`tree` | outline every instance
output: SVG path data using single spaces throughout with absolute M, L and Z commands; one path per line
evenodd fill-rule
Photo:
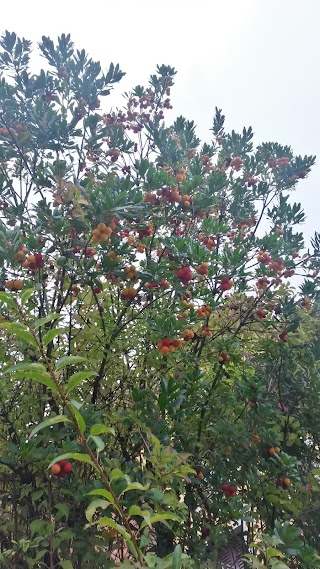
M 303 236 L 296 228 L 305 218 L 300 205 L 289 200 L 299 180 L 305 179 L 316 159 L 294 155 L 290 147 L 268 142 L 254 149 L 252 128 L 226 133 L 222 111 L 215 109 L 211 143 L 200 145 L 193 122 L 180 117 L 169 127 L 164 124 L 165 111 L 171 108 L 170 93 L 176 71 L 162 64 L 145 87 L 138 86 L 125 95 L 125 108 L 105 113 L 100 106 L 124 73 L 113 63 L 106 72 L 83 51 L 76 50 L 68 34 L 60 36 L 56 45 L 47 36 L 37 45 L 47 68 L 34 75 L 30 70 L 31 43 L 6 31 L 1 40 L 0 132 L 1 244 L 1 442 L 2 564 L 18 567 L 112 567 L 115 560 L 147 566 L 177 567 L 221 562 L 234 524 L 239 525 L 251 567 L 320 567 L 316 539 L 318 524 L 312 513 L 318 490 L 320 423 L 310 410 L 320 402 L 318 295 L 320 238 L 316 233 L 312 253 L 304 252 Z M 298 276 L 299 288 L 290 281 Z

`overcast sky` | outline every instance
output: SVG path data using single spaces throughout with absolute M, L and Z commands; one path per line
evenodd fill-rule
M 209 132 L 214 106 L 222 107 L 227 119 L 227 128 L 236 130 L 251 125 L 255 133 L 255 142 L 272 141 L 291 145 L 297 154 L 316 154 L 319 158 L 310 178 L 302 180 L 294 198 L 302 203 L 308 216 L 303 230 L 307 238 L 316 230 L 320 231 L 320 74 L 319 70 L 320 50 L 320 0 L 203 0 L 56 0 L 44 2 L 39 0 L 11 0 L 1 2 L 1 27 L 35 41 L 48 34 L 53 39 L 63 32 L 70 33 L 77 47 L 86 49 L 92 57 L 100 60 L 106 67 L 111 61 L 118 62 L 127 75 L 117 87 L 118 102 L 121 106 L 121 93 L 139 83 L 144 85 L 157 64 L 165 63 L 175 67 L 178 71 L 172 97 L 175 113 L 194 120 L 198 126 L 198 135 L 204 140 L 210 141 Z

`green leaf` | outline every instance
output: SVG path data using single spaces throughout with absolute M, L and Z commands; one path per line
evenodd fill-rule
M 36 433 L 45 428 L 59 423 L 64 422 L 62 423 L 70 422 L 70 420 L 67 416 L 63 415 L 56 415 L 58 416 L 51 417 L 47 419 L 39 424 L 32 430 L 30 434 L 29 439 L 33 437 Z M 53 465 L 56 461 L 56 460 L 52 463 Z
M 33 328 L 36 329 L 44 325 L 60 318 L 62 318 L 62 315 L 60 314 L 54 313 L 56 314 L 50 314 L 45 317 L 41 318 L 36 320 L 32 325 Z
M 78 386 L 84 380 L 97 375 L 96 372 L 88 370 L 89 371 L 81 371 L 74 373 L 69 379 L 66 388 L 66 393 L 70 392 Z M 99 434 L 101 433 L 97 433 L 95 434 Z M 91 435 L 91 430 L 90 433 Z
M 74 356 L 70 355 L 72 356 L 64 356 L 57 360 L 55 368 L 57 371 L 69 365 L 70 365 L 87 362 L 89 361 L 85 358 L 81 356 Z
M 92 519 L 95 513 L 98 508 L 105 509 L 110 505 L 110 502 L 106 500 L 101 499 L 97 499 L 97 500 L 92 501 L 89 505 L 86 510 L 86 518 L 91 524 L 92 520 Z
M 17 308 L 17 306 L 15 302 L 10 293 L 2 292 L 1 290 L 0 295 L 0 302 L 2 302 L 13 308 Z
M 78 428 L 83 435 L 86 429 L 86 423 L 84 419 L 78 409 L 71 403 L 70 402 L 70 406 L 77 422 Z
M 86 495 L 97 495 L 102 496 L 111 503 L 114 504 L 114 499 L 112 495 L 108 490 L 102 489 L 95 489 L 91 491 Z
M 182 549 L 180 544 L 178 544 L 175 548 L 172 558 L 172 569 L 181 569 L 182 555 Z
M 93 436 L 99 435 L 105 433 L 115 435 L 115 431 L 113 428 L 105 426 L 106 425 L 100 424 L 95 424 L 97 425 L 93 425 L 90 430 L 90 435 Z
M 281 561 L 275 560 L 271 560 L 271 563 L 272 569 L 290 569 L 289 566 Z
M 35 291 L 35 289 L 33 288 L 22 290 L 19 296 L 21 301 L 21 305 L 24 306 Z
M 111 481 L 116 480 L 120 478 L 124 478 L 128 480 L 129 480 L 128 476 L 124 474 L 121 470 L 117 469 L 113 469 L 111 473 L 110 480 Z
M 105 447 L 105 443 L 104 442 L 100 437 L 96 436 L 90 436 L 91 440 L 92 439 L 96 446 L 98 452 L 102 452 L 103 451 Z
M 164 512 L 166 513 L 161 513 L 153 515 L 150 520 L 152 525 L 156 523 L 168 520 L 171 520 L 176 521 L 181 523 L 181 519 L 176 515 L 175 514 L 168 512 Z M 144 522 L 141 526 L 141 530 L 142 529 L 144 528 L 146 524 Z
M 54 329 L 50 329 L 43 337 L 43 344 L 46 346 L 56 337 L 65 332 L 64 331 L 64 330 L 60 328 L 56 329 L 55 327 Z
M 32 345 L 36 348 L 38 349 L 38 344 L 36 340 L 32 335 L 31 333 L 27 331 L 25 326 L 21 324 L 17 323 L 7 322 L 3 322 L 1 323 L 0 324 L 0 328 L 6 329 L 11 333 L 22 339 L 24 341 Z
M 59 561 L 59 562 L 61 569 L 74 569 L 74 567 L 71 561 L 69 560 L 65 560 L 63 561 Z
M 58 521 L 64 517 L 66 518 L 66 521 L 68 519 L 69 515 L 69 510 L 70 512 L 68 505 L 64 503 L 58 503 L 54 505 L 54 507 L 57 511 L 57 513 L 55 515 L 55 519 Z
M 58 389 L 55 383 L 52 378 L 48 374 L 44 373 L 40 373 L 37 371 L 31 370 L 20 373 L 19 372 L 15 374 L 14 373 L 13 380 L 16 381 L 22 381 L 25 379 L 30 379 L 34 381 L 45 385 L 50 388 L 53 392 L 58 393 Z
M 147 525 L 151 528 L 151 515 L 150 511 L 141 509 L 137 506 L 136 505 L 132 505 L 129 510 L 129 516 L 139 516 L 143 517 Z
M 5 370 L 5 373 L 10 373 L 18 371 L 31 371 L 42 372 L 46 373 L 46 369 L 44 365 L 40 363 L 30 362 L 21 362 L 12 366 L 11 366 Z
M 48 469 L 52 467 L 55 463 L 61 460 L 68 459 L 72 459 L 81 462 L 89 464 L 95 468 L 96 468 L 95 465 L 91 459 L 89 455 L 81 453 L 66 453 L 64 454 L 54 458 L 54 460 L 49 464 Z
M 137 482 L 133 482 L 133 483 L 128 484 L 128 486 L 122 491 L 120 495 L 132 490 L 139 490 L 146 491 L 149 489 L 150 485 L 151 484 L 148 484 L 144 486 L 141 484 Z
M 102 527 L 110 527 L 114 529 L 124 537 L 127 541 L 131 541 L 130 536 L 126 529 L 117 523 L 111 518 L 107 517 L 102 517 L 99 521 L 99 525 Z

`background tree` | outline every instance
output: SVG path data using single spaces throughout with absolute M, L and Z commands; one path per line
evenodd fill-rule
M 316 515 L 319 467 L 319 421 L 310 409 L 319 402 L 319 340 L 318 305 L 319 235 L 315 236 L 312 253 L 305 253 L 303 238 L 297 227 L 305 219 L 301 206 L 289 200 L 298 180 L 307 177 L 315 157 L 295 157 L 291 148 L 268 142 L 254 149 L 252 128 L 226 133 L 221 109 L 214 112 L 211 144 L 199 144 L 194 123 L 180 116 L 169 128 L 164 122 L 175 74 L 173 67 L 161 65 L 146 88 L 138 86 L 125 96 L 125 107 L 105 113 L 99 107 L 124 73 L 113 63 L 106 72 L 83 51 L 76 50 L 69 36 L 62 35 L 56 44 L 44 36 L 38 47 L 45 60 L 45 69 L 34 75 L 30 69 L 31 43 L 7 31 L 1 39 L 0 131 L 1 245 L 2 282 L 1 301 L 1 475 L 2 479 L 1 562 L 19 567 L 111 567 L 116 558 L 150 566 L 174 567 L 220 563 L 235 524 L 248 545 L 246 562 L 254 568 L 319 567 Z M 303 276 L 299 290 L 289 280 Z

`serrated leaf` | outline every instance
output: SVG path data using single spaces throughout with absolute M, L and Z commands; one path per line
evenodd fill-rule
M 123 536 L 126 540 L 131 542 L 130 535 L 125 528 L 120 525 L 113 520 L 112 518 L 106 517 L 102 517 L 99 521 L 99 525 L 102 527 L 110 527 L 114 529 Z
M 151 515 L 150 511 L 146 510 L 143 510 L 139 507 L 135 505 L 132 505 L 129 510 L 129 516 L 138 516 L 143 517 L 143 518 L 148 526 L 151 528 Z
M 74 567 L 71 561 L 69 560 L 65 560 L 63 561 L 59 561 L 59 562 L 61 569 L 74 569 Z
M 116 480 L 120 478 L 126 478 L 128 481 L 128 476 L 124 474 L 121 470 L 117 469 L 113 469 L 111 473 L 110 480 L 111 481 Z
M 132 482 L 134 483 L 127 484 L 129 485 L 122 491 L 120 495 L 132 490 L 139 490 L 146 491 L 149 489 L 150 485 L 151 484 L 148 484 L 144 486 L 140 483 L 136 482 Z
M 81 462 L 89 464 L 95 468 L 96 468 L 95 465 L 91 459 L 89 455 L 82 453 L 66 453 L 64 454 L 54 458 L 54 460 L 49 464 L 48 469 L 52 467 L 55 463 L 61 460 L 68 459 L 72 459 Z
M 43 344 L 46 346 L 56 337 L 65 332 L 63 329 L 59 328 L 57 329 L 56 328 L 49 330 L 43 337 Z
M 87 358 L 85 358 L 81 356 L 75 356 L 71 355 L 69 356 L 64 356 L 57 360 L 55 367 L 57 371 L 69 365 L 72 365 L 80 363 L 88 362 Z
M 36 433 L 45 428 L 48 427 L 52 426 L 59 423 L 64 422 L 62 423 L 70 422 L 70 420 L 67 416 L 63 415 L 56 415 L 58 416 L 51 417 L 42 422 L 35 427 L 31 432 L 29 438 L 32 438 Z M 56 460 L 52 463 L 53 465 L 56 461 Z
M 19 296 L 21 301 L 21 305 L 24 306 L 35 291 L 35 289 L 33 288 L 32 288 L 21 291 Z
M 21 362 L 12 366 L 11 366 L 4 371 L 4 373 L 12 373 L 18 371 L 35 371 L 39 373 L 43 372 L 46 373 L 46 369 L 44 365 L 40 363 L 30 362 Z
M 102 496 L 112 504 L 114 504 L 114 499 L 112 495 L 108 490 L 102 489 L 95 489 L 91 491 L 86 495 L 97 495 Z
M 102 499 L 97 499 L 90 503 L 86 510 L 86 518 L 91 524 L 92 520 L 92 519 L 95 513 L 98 508 L 105 509 L 110 505 L 110 502 L 106 500 Z
M 50 314 L 45 317 L 41 318 L 36 320 L 32 325 L 33 328 L 36 329 L 44 325 L 60 318 L 62 318 L 62 315 L 58 313 L 53 313 L 55 314 Z
M 86 423 L 84 419 L 78 409 L 71 403 L 70 402 L 70 406 L 74 415 L 79 429 L 82 435 L 83 433 L 84 435 L 86 428 Z
M 181 569 L 182 555 L 182 549 L 180 544 L 178 544 L 175 548 L 172 557 L 172 569 Z
M 17 306 L 15 302 L 10 293 L 8 293 L 0 291 L 0 302 L 3 302 L 9 306 L 15 308 L 17 308 Z
M 26 371 L 22 373 L 17 372 L 13 377 L 13 381 L 22 381 L 25 379 L 31 379 L 31 380 L 45 385 L 50 388 L 53 393 L 58 393 L 58 389 L 54 381 L 49 374 L 44 373 L 40 373 L 34 370 Z
M 0 325 L 0 329 L 4 329 L 8 330 L 8 332 L 15 335 L 27 343 L 28 343 L 34 346 L 32 347 L 38 348 L 38 345 L 36 340 L 32 335 L 31 333 L 26 330 L 25 326 L 21 325 L 23 324 L 8 322 L 1 322 Z
M 66 388 L 66 393 L 69 393 L 79 385 L 84 380 L 97 375 L 96 372 L 88 370 L 89 371 L 81 371 L 74 373 L 69 379 Z M 91 435 L 91 430 L 90 433 Z M 101 433 L 96 433 L 99 434 Z
M 108 427 L 102 424 L 95 424 L 97 425 L 93 425 L 90 430 L 90 435 L 93 436 L 99 435 L 105 433 L 115 435 L 115 431 L 112 427 Z
M 156 523 L 168 520 L 171 520 L 176 521 L 181 523 L 181 519 L 176 515 L 172 513 L 168 512 L 164 513 L 161 513 L 151 516 L 151 520 L 150 520 L 152 525 Z M 141 526 L 141 530 L 142 529 L 144 528 L 146 524 L 144 522 Z
M 67 504 L 63 503 L 58 503 L 54 505 L 54 507 L 57 511 L 57 513 L 55 515 L 55 519 L 58 520 L 62 519 L 64 516 L 67 520 L 68 518 L 70 509 L 69 508 Z
M 104 442 L 100 437 L 96 436 L 90 436 L 91 440 L 92 439 L 96 446 L 96 448 L 98 452 L 102 452 L 103 451 L 105 447 L 105 443 Z

